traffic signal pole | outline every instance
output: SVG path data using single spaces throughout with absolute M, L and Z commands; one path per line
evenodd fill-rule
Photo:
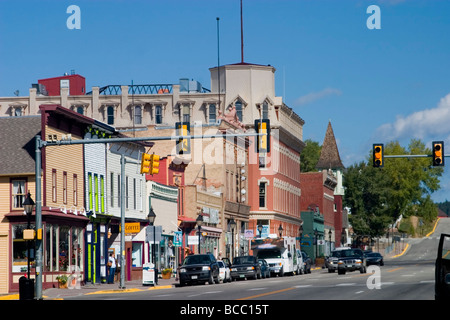
M 43 259 L 43 248 L 42 211 L 41 168 L 42 164 L 41 155 L 41 148 L 48 147 L 66 145 L 87 144 L 110 143 L 136 142 L 145 141 L 154 141 L 173 140 L 178 141 L 181 139 L 203 139 L 237 137 L 248 137 L 253 136 L 260 137 L 270 135 L 266 132 L 264 133 L 223 134 L 205 135 L 184 135 L 153 137 L 108 138 L 104 139 L 94 139 L 66 140 L 48 141 L 42 140 L 40 135 L 36 135 L 35 140 L 35 168 L 36 190 L 35 200 L 36 205 L 35 210 L 36 222 L 36 255 L 35 259 L 36 263 L 35 269 L 36 275 L 36 300 L 42 300 L 42 281 Z M 125 179 L 122 178 L 121 185 L 121 257 L 120 256 L 121 265 L 120 288 L 125 288 L 125 238 L 124 234 L 125 230 L 125 200 Z M 125 163 L 139 163 L 130 160 L 126 160 L 124 154 L 121 154 L 121 176 L 125 178 Z

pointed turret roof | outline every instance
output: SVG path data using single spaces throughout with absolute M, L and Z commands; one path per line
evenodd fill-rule
M 329 122 L 323 143 L 321 152 L 319 160 L 315 168 L 322 169 L 343 169 L 344 167 L 341 160 L 337 146 L 336 141 L 332 127 L 330 122 Z

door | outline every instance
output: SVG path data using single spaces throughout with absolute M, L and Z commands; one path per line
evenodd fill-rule
M 438 252 L 436 261 L 435 276 L 435 300 L 449 301 L 450 297 L 450 234 L 441 234 L 441 236 L 438 248 Z

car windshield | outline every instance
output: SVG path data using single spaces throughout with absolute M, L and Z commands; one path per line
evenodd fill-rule
M 205 255 L 192 255 L 187 257 L 186 257 L 183 264 L 185 265 L 200 264 L 208 264 L 211 262 L 209 256 Z
M 370 257 L 379 257 L 382 255 L 379 253 L 368 253 L 367 256 Z
M 219 268 L 224 268 L 225 266 L 223 262 L 222 261 L 218 261 Z
M 258 253 L 258 258 L 264 259 L 277 258 L 281 258 L 281 251 L 279 250 L 260 250 Z
M 234 258 L 233 263 L 234 264 L 238 264 L 236 265 L 243 264 L 250 264 L 254 263 L 255 259 L 254 257 L 250 256 L 244 256 L 242 257 L 238 257 Z

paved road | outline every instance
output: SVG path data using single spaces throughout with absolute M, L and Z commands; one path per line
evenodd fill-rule
M 176 287 L 166 290 L 143 291 L 101 295 L 76 297 L 72 299 L 129 300 L 182 300 L 195 301 L 218 300 L 264 301 L 271 300 L 434 300 L 434 265 L 437 249 L 438 239 L 441 232 L 450 233 L 450 219 L 441 219 L 432 235 L 421 239 L 414 239 L 408 240 L 408 249 L 402 256 L 387 260 L 383 266 L 365 274 L 354 272 L 341 275 L 334 273 L 328 273 L 326 269 L 316 270 L 310 274 L 280 278 L 276 277 L 268 279 L 235 281 L 237 282 L 215 285 L 202 285 L 182 287 Z

